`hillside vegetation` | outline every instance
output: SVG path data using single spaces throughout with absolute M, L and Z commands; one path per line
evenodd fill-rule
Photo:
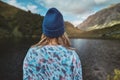
M 34 14 L 30 12 L 32 11 L 27 11 L 27 12 L 13 6 L 7 4 L 0 1 L 0 13 L 1 11 L 0 16 L 0 38 L 8 38 L 12 37 L 17 38 L 15 37 L 20 38 L 36 38 L 37 36 L 39 39 L 42 32 L 42 23 L 44 16 L 38 15 L 40 14 Z M 78 37 L 78 34 L 82 32 L 81 31 L 73 26 L 70 22 L 65 22 L 65 28 L 67 33 L 70 38 L 77 37 Z
M 106 39 L 120 39 L 120 24 L 117 24 L 111 27 L 108 27 L 106 28 L 93 30 L 84 32 L 79 35 L 79 37 L 84 38 L 93 38 Z
M 82 31 L 76 27 L 74 27 L 74 25 L 69 22 L 65 22 L 65 26 L 66 32 L 70 38 L 79 38 L 80 37 L 79 34 L 80 34 L 84 31 Z
M 27 37 L 35 37 L 39 35 L 41 35 L 41 27 L 42 23 L 41 25 L 43 18 L 44 17 L 37 14 L 34 14 L 29 11 L 27 12 L 12 6 L 7 4 L 0 1 L 0 33 L 1 31 L 0 36 L 0 38 L 2 38 L 6 37 L 4 38 L 8 37 L 6 38 L 11 37 L 21 37 L 19 38 Z

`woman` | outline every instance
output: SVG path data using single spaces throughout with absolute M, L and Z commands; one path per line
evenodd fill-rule
M 64 22 L 62 14 L 55 8 L 50 8 L 52 9 L 49 9 L 44 18 L 42 28 L 43 34 L 42 34 L 40 42 L 39 42 L 31 47 L 28 51 L 25 57 L 23 65 L 23 79 L 26 80 L 82 80 L 82 72 L 81 63 L 79 58 L 76 52 L 70 47 L 70 43 L 68 38 L 65 32 L 64 27 Z

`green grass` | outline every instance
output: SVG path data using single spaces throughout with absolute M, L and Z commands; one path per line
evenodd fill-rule
M 101 29 L 91 30 L 93 31 L 87 31 L 80 34 L 79 37 L 86 38 L 94 38 L 107 39 L 120 39 L 120 24 L 115 24 L 117 25 L 113 25 L 113 26 Z
M 27 37 L 25 36 L 29 37 L 33 37 L 31 36 L 36 35 L 37 38 L 39 36 L 40 38 L 41 32 L 42 34 L 41 30 L 43 18 L 44 17 L 38 14 L 34 14 L 29 11 L 27 12 L 17 8 L 13 6 L 7 4 L 0 1 L 0 30 L 2 30 L 0 34 L 1 35 L 0 38 L 4 38 L 5 36 L 3 35 L 6 35 L 8 37 Z M 8 33 L 10 34 L 7 34 Z
M 113 75 L 108 75 L 107 78 L 107 80 L 120 80 L 120 70 L 118 69 L 114 69 L 114 75 L 112 76 Z

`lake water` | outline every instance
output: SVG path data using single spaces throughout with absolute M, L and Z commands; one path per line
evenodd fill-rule
M 78 54 L 80 58 L 82 64 L 83 72 L 83 76 L 84 80 L 106 80 L 107 75 L 112 73 L 114 69 L 120 69 L 120 40 L 108 40 L 90 39 L 71 39 L 72 47 L 75 47 Z M 0 76 L 0 80 L 22 80 L 22 66 L 23 60 L 29 47 L 33 44 L 34 44 L 40 40 L 36 39 L 25 39 L 20 41 L 18 40 L 9 39 L 5 40 L 1 40 L 0 43 Z
M 72 39 L 72 41 L 71 41 L 73 45 L 73 46 L 77 48 L 77 51 L 80 57 L 83 68 L 83 76 L 85 80 L 107 80 L 106 78 L 108 74 L 109 74 L 113 75 L 112 74 L 115 68 L 116 69 L 120 69 L 120 40 L 101 40 L 95 39 L 97 40 L 91 39 Z

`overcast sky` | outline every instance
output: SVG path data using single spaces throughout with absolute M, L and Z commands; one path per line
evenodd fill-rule
M 56 8 L 63 14 L 65 22 L 66 21 L 68 21 L 74 24 L 75 26 L 79 24 L 84 20 L 90 15 L 93 14 L 98 11 L 109 6 L 113 4 L 120 3 L 120 0 L 1 0 L 7 3 L 22 9 L 27 11 L 30 10 L 31 10 L 32 13 L 35 13 L 40 14 L 44 16 L 48 9 L 52 7 L 55 7 Z

